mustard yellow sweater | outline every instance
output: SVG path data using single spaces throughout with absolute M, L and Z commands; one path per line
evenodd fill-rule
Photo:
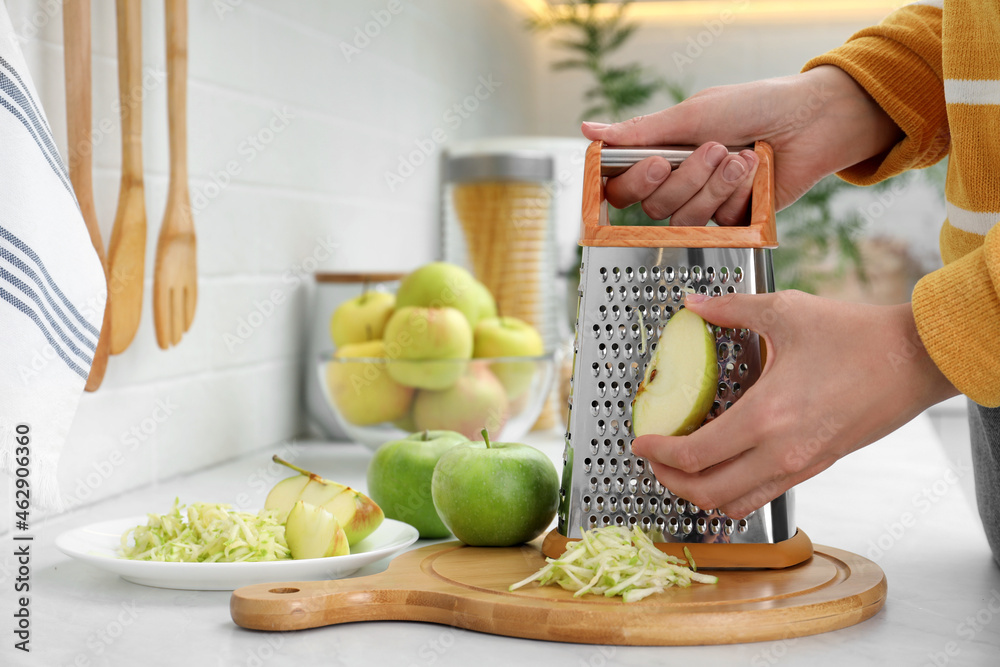
M 948 218 L 941 229 L 940 247 L 945 267 L 924 277 L 913 290 L 912 305 L 919 336 L 935 363 L 959 391 L 987 408 L 1000 406 L 1000 228 L 995 224 L 1000 218 L 1000 4 L 994 0 L 921 0 L 894 12 L 879 25 L 857 32 L 846 44 L 807 63 L 805 70 L 828 63 L 844 70 L 865 88 L 906 134 L 890 151 L 840 172 L 842 178 L 858 185 L 871 184 L 912 168 L 927 167 L 950 154 L 946 190 Z

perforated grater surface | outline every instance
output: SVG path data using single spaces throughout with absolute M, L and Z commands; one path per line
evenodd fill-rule
M 639 148 L 607 149 L 596 141 L 588 150 L 585 166 L 581 274 L 573 375 L 557 532 L 549 535 L 543 548 L 548 556 L 561 554 L 567 539 L 580 538 L 580 530 L 609 525 L 640 526 L 665 551 L 682 556 L 685 545 L 701 567 L 784 567 L 806 560 L 812 553 L 811 541 L 795 527 L 792 490 L 743 519 L 735 520 L 712 508 L 700 508 L 672 494 L 657 481 L 643 459 L 632 455 L 631 404 L 665 323 L 679 309 L 688 290 L 715 296 L 730 293 L 756 294 L 774 291 L 770 249 L 776 246 L 773 197 L 773 152 L 761 141 L 754 147 L 761 161 L 755 178 L 749 226 L 737 227 L 608 227 L 603 180 L 652 154 L 666 157 L 675 167 L 690 154 L 690 150 Z M 758 335 L 749 330 L 715 329 L 719 366 L 718 394 L 706 422 L 719 416 L 744 394 L 760 375 L 762 364 Z M 647 348 L 641 351 L 640 321 L 646 330 Z

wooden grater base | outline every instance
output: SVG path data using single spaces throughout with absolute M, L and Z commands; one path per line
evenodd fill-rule
M 686 546 L 699 569 L 781 569 L 791 567 L 807 560 L 812 556 L 814 551 L 812 542 L 802 530 L 798 530 L 791 539 L 776 543 L 748 544 L 718 544 L 657 542 L 656 546 L 664 553 L 682 559 L 686 558 L 683 550 Z M 543 555 L 552 558 L 557 558 L 563 554 L 570 543 L 580 541 L 563 536 L 557 529 L 553 529 L 546 535 L 542 547 Z

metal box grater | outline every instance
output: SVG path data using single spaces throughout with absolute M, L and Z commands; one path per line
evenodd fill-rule
M 812 543 L 795 525 L 793 495 L 791 490 L 743 519 L 735 520 L 711 508 L 700 508 L 672 494 L 656 480 L 643 459 L 632 455 L 631 404 L 664 324 L 681 305 L 686 290 L 717 296 L 728 293 L 762 293 L 774 291 L 770 249 L 777 245 L 774 218 L 773 152 L 763 141 L 754 146 L 760 160 L 754 183 L 749 226 L 737 227 L 612 227 L 608 225 L 603 179 L 650 155 L 664 156 L 676 167 L 691 150 L 655 148 L 606 148 L 596 141 L 588 150 L 585 166 L 581 273 L 572 384 L 557 529 L 548 536 L 542 549 L 550 556 L 561 554 L 568 540 L 580 538 L 580 530 L 607 525 L 640 526 L 665 551 L 681 557 L 686 546 L 701 567 L 787 567 L 811 557 Z M 747 329 L 734 330 L 715 327 L 720 374 L 717 396 L 706 423 L 728 409 L 758 379 L 763 365 L 758 335 Z M 640 315 L 648 336 L 646 350 L 640 354 Z

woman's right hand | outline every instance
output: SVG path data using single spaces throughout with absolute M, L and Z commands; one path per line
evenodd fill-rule
M 671 216 L 673 225 L 705 225 L 710 218 L 723 225 L 739 224 L 746 216 L 757 159 L 751 150 L 732 156 L 724 155 L 718 144 L 740 147 L 761 139 L 771 144 L 775 154 L 776 205 L 779 210 L 794 202 L 825 176 L 884 153 L 903 138 L 900 128 L 848 74 L 835 66 L 821 66 L 804 73 L 788 77 L 707 89 L 676 105 L 653 114 L 610 125 L 584 122 L 583 135 L 613 146 L 699 145 L 697 152 L 672 172 L 666 159 L 649 157 L 607 183 L 606 197 L 618 209 L 640 201 L 647 214 L 657 220 Z

